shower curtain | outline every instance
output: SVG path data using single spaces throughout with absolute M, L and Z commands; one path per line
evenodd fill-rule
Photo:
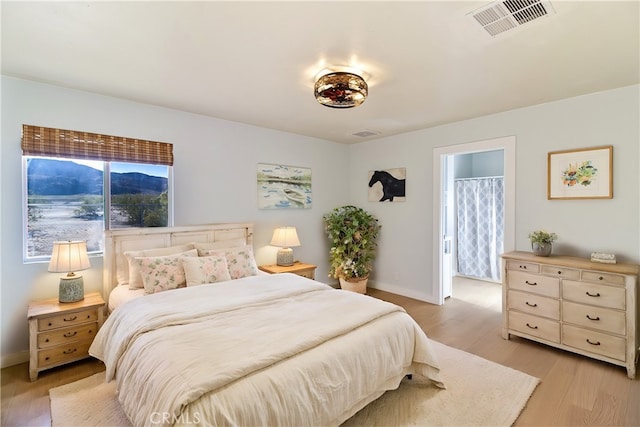
M 456 231 L 457 247 L 457 270 L 458 274 L 497 281 L 501 281 L 501 270 L 500 255 L 503 251 L 504 232 L 503 228 L 504 220 L 504 190 L 503 177 L 490 177 L 488 178 L 480 178 L 460 179 L 455 181 L 457 216 L 457 227 Z

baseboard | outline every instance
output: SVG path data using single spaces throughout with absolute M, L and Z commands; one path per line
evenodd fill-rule
M 368 287 L 379 290 L 392 293 L 406 297 L 415 299 L 421 301 L 427 302 L 433 304 L 438 304 L 433 296 L 429 294 L 422 292 L 410 290 L 406 288 L 397 286 L 397 285 L 388 284 L 369 280 Z
M 0 368 L 3 368 L 16 365 L 27 362 L 29 361 L 30 355 L 29 351 L 26 350 L 19 353 L 15 353 L 2 356 L 0 360 Z

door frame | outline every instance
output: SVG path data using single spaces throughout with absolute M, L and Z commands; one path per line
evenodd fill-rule
M 434 148 L 433 157 L 433 257 L 433 274 L 432 279 L 435 303 L 440 305 L 444 304 L 443 285 L 443 238 L 442 240 L 444 222 L 442 217 L 444 185 L 443 174 L 443 162 L 446 156 L 498 150 L 503 149 L 505 210 L 504 221 L 504 252 L 515 250 L 515 197 L 516 179 L 515 172 L 516 158 L 515 154 L 516 136 L 506 136 L 497 138 Z

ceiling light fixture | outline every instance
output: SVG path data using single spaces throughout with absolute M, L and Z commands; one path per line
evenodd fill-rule
M 364 79 L 358 75 L 353 73 L 339 71 L 341 72 L 331 72 L 318 78 L 314 87 L 314 94 L 317 101 L 324 106 L 335 108 L 352 108 L 360 105 L 366 100 L 368 93 L 368 86 Z

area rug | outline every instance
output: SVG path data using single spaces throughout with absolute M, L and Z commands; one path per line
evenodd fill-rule
M 404 380 L 398 389 L 387 392 L 345 422 L 343 426 L 507 426 L 514 424 L 540 380 L 524 373 L 434 341 L 440 359 L 442 376 L 447 388 L 443 390 L 411 380 Z M 114 383 L 104 384 L 104 371 L 76 382 L 59 387 L 50 390 L 52 427 L 86 426 L 131 426 L 116 400 Z

